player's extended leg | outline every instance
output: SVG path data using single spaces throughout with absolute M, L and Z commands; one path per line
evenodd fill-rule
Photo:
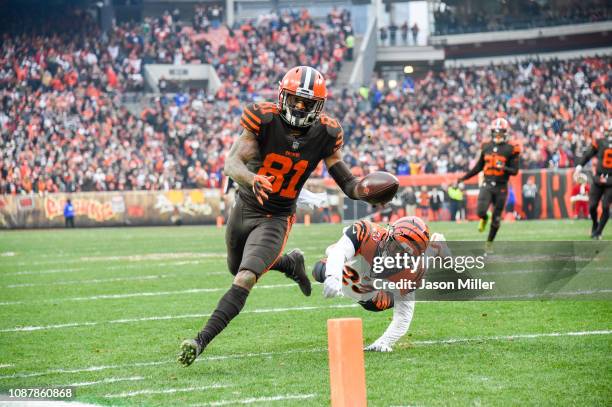
M 487 211 L 492 198 L 490 190 L 485 186 L 480 189 L 477 204 L 477 214 L 480 219 L 479 225 L 477 230 L 482 233 L 485 229 L 488 221 Z
M 228 222 L 228 227 L 235 231 L 240 232 L 241 227 L 248 228 L 254 224 L 245 241 L 237 274 L 234 270 L 237 257 L 228 252 L 228 265 L 232 274 L 236 273 L 231 287 L 223 296 L 204 327 L 194 339 L 185 340 L 181 345 L 178 361 L 185 366 L 191 365 L 207 346 L 240 312 L 244 306 L 251 289 L 257 281 L 275 262 L 282 252 L 293 222 L 292 217 L 281 218 L 277 217 L 266 218 L 258 216 L 254 217 L 241 210 L 242 224 Z M 234 247 L 234 243 L 239 242 L 242 233 L 227 233 L 226 238 L 229 252 Z
M 608 220 L 610 211 L 610 207 L 612 203 L 612 186 L 603 187 L 604 191 L 602 199 L 602 214 L 600 219 L 598 225 L 596 232 L 596 238 L 601 239 L 601 236 Z
M 234 278 L 232 286 L 224 295 L 220 300 L 203 329 L 197 335 L 195 339 L 185 340 L 181 345 L 181 351 L 179 355 L 178 361 L 185 366 L 191 365 L 208 344 L 221 332 L 225 329 L 231 320 L 240 313 L 245 304 L 250 291 L 257 281 L 256 274 L 248 270 L 241 270 Z
M 592 222 L 592 226 L 591 237 L 596 239 L 599 224 L 597 211 L 599 203 L 604 193 L 605 187 L 600 185 L 595 182 L 592 182 L 590 191 L 589 196 L 589 211 L 591 218 Z
M 281 256 L 271 268 L 273 270 L 281 271 L 286 277 L 291 279 L 298 284 L 303 294 L 310 297 L 312 289 L 311 284 L 305 270 L 305 266 L 304 253 L 299 249 L 294 249 L 289 252 Z
M 498 230 L 499 230 L 501 223 L 502 215 L 505 205 L 507 197 L 507 188 L 498 188 L 493 194 L 493 212 L 488 236 L 487 241 L 491 242 L 494 240 Z

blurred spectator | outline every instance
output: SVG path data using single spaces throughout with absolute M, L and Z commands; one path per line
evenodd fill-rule
M 492 3 L 492 7 L 483 8 L 475 12 L 468 2 L 459 2 L 453 8 L 442 2 L 434 12 L 435 30 L 435 35 L 441 35 L 519 29 L 591 22 L 608 20 L 612 17 L 610 13 L 610 4 L 608 0 L 572 0 L 561 2 L 555 2 L 551 0 L 541 1 L 508 1 Z
M 390 46 L 395 46 L 396 44 L 397 35 L 398 27 L 393 22 L 388 28 L 389 32 L 390 44 Z
M 577 181 L 573 186 L 572 192 L 570 200 L 573 206 L 573 217 L 576 219 L 588 219 L 589 215 L 588 211 L 590 186 L 588 182 L 587 174 L 579 174 Z
M 379 29 L 380 35 L 380 39 L 381 45 L 385 45 L 386 41 L 388 37 L 388 32 L 386 27 L 382 27 Z
M 429 194 L 429 206 L 430 210 L 428 218 L 430 220 L 438 220 L 440 217 L 440 211 L 442 207 L 444 200 L 444 191 L 440 190 L 436 187 L 433 187 Z
M 405 210 L 407 216 L 414 216 L 416 213 L 417 202 L 417 198 L 413 188 L 408 186 L 402 195 L 401 195 Z
M 353 59 L 353 51 L 355 42 L 355 38 L 353 34 L 349 34 L 346 39 L 345 44 L 347 50 L 346 55 L 346 60 L 348 61 L 352 61 Z
M 430 201 L 429 198 L 429 194 L 426 186 L 422 186 L 420 191 L 418 192 L 417 199 L 418 204 L 417 205 L 417 216 L 418 216 L 424 219 L 429 219 L 429 205 Z
M 408 43 L 408 33 L 409 29 L 408 22 L 406 21 L 404 21 L 400 28 L 402 41 L 402 45 L 407 45 Z
M 515 193 L 513 187 L 509 183 L 508 188 L 508 195 L 506 200 L 505 209 L 506 213 L 510 215 L 516 220 L 517 214 L 515 211 L 516 198 Z
M 75 213 L 73 205 L 70 199 L 67 199 L 63 211 L 65 219 L 65 226 L 66 228 L 70 227 L 73 228 L 75 227 L 74 220 Z
M 451 221 L 460 221 L 464 219 L 461 216 L 461 210 L 464 199 L 464 193 L 462 189 L 458 184 L 453 184 L 448 189 L 448 195 L 450 203 L 450 211 Z
M 538 192 L 538 188 L 536 184 L 533 176 L 530 176 L 527 181 L 523 186 L 523 208 L 527 219 L 535 219 L 535 208 L 536 196 Z
M 419 27 L 416 21 L 411 28 L 413 43 L 415 46 L 418 45 L 418 41 Z

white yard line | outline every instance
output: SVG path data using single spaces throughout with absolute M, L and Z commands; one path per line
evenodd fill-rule
M 60 269 L 52 269 L 36 271 L 32 270 L 21 271 L 17 272 L 5 273 L 0 274 L 0 275 L 5 276 L 31 275 L 49 274 L 62 273 L 68 273 L 82 271 L 86 268 L 62 268 Z
M 213 402 L 197 404 L 192 404 L 191 407 L 216 407 L 220 406 L 240 404 L 245 405 L 249 404 L 280 401 L 291 400 L 303 400 L 312 398 L 316 397 L 316 394 L 296 394 L 294 395 L 282 395 L 263 397 L 251 398 L 236 400 L 222 400 Z
M 600 335 L 607 335 L 612 334 L 612 330 L 599 330 L 595 331 L 586 331 L 568 332 L 560 333 L 556 332 L 552 333 L 528 334 L 505 335 L 499 336 L 480 337 L 468 338 L 453 338 L 441 340 L 425 340 L 410 342 L 415 345 L 425 345 L 448 344 L 468 342 L 491 341 L 523 339 L 531 339 L 547 337 L 583 336 Z
M 225 252 L 209 253 L 187 252 L 177 253 L 153 253 L 132 255 L 116 256 L 89 256 L 81 257 L 79 261 L 153 261 L 173 259 L 182 259 L 205 258 L 224 258 L 228 256 Z
M 132 377 L 112 377 L 97 381 L 83 382 L 73 383 L 60 386 L 56 387 L 80 387 L 96 385 L 128 381 L 137 381 L 144 380 L 144 377 L 140 376 L 134 376 Z
M 596 330 L 592 331 L 556 332 L 550 333 L 522 334 L 480 337 L 451 338 L 445 339 L 412 341 L 410 344 L 418 346 L 423 346 L 471 342 L 490 341 L 509 340 L 532 339 L 547 337 L 574 337 L 587 336 L 608 335 L 612 334 L 612 330 Z M 55 369 L 38 372 L 24 373 L 19 373 L 0 376 L 0 380 L 35 377 L 59 374 L 71 374 L 100 371 L 133 367 L 143 367 L 154 366 L 177 363 L 174 359 L 169 360 L 142 362 L 137 362 L 114 365 L 104 365 L 70 369 Z M 309 349 L 300 349 L 288 351 L 234 354 L 227 355 L 205 356 L 198 359 L 195 362 L 202 362 L 220 360 L 278 356 L 282 356 L 290 354 L 309 353 L 318 353 L 327 352 L 327 348 L 311 348 Z
M 77 280 L 72 280 L 60 281 L 44 283 L 31 283 L 13 284 L 5 286 L 5 288 L 37 287 L 42 286 L 44 287 L 58 285 L 90 284 L 96 284 L 113 282 L 128 281 L 151 280 L 175 277 L 175 274 L 169 274 L 167 275 L 150 275 L 140 276 L 126 277 L 122 277 L 103 279 Z
M 157 390 L 158 389 L 145 389 L 136 391 L 124 392 L 121 393 L 107 394 L 102 397 L 109 398 L 123 398 L 132 397 L 140 395 L 163 394 L 172 394 L 181 392 L 185 392 L 200 391 L 220 388 L 224 388 L 231 387 L 231 385 L 216 384 L 212 385 L 182 388 L 173 388 Z
M 0 379 L 9 379 L 37 377 L 58 374 L 71 374 L 91 372 L 136 367 L 146 367 L 163 365 L 177 363 L 175 358 L 169 360 L 128 363 L 124 364 L 92 366 L 82 368 L 70 369 L 53 369 L 41 372 L 21 373 L 10 375 L 0 376 Z M 209 356 L 204 356 L 197 359 L 195 363 L 210 361 L 263 357 L 267 357 L 300 353 L 317 353 L 322 352 L 327 349 L 319 348 L 303 349 L 279 352 L 271 352 L 249 353 Z
M 32 331 L 71 328 L 75 327 L 94 326 L 108 324 L 126 324 L 150 321 L 170 320 L 181 319 L 204 318 L 208 317 L 212 314 L 209 313 L 205 314 L 191 314 L 177 315 L 159 316 L 103 321 L 78 322 L 41 326 L 29 326 L 0 329 L 0 333 Z M 274 313 L 298 311 L 306 311 L 326 309 L 349 308 L 357 307 L 359 304 L 339 304 L 341 305 L 321 306 L 309 306 L 299 307 L 277 308 L 267 308 L 242 311 L 241 314 L 260 313 Z
M 48 299 L 37 301 L 16 301 L 0 302 L 0 306 L 23 305 L 30 305 L 46 303 L 55 303 L 79 301 L 90 301 L 112 299 L 119 299 L 139 297 L 149 297 L 173 295 L 195 294 L 202 293 L 207 293 L 227 291 L 227 287 L 218 288 L 203 288 L 182 290 L 166 291 L 144 292 L 117 294 L 103 294 L 86 297 L 75 297 Z M 264 285 L 255 286 L 256 289 L 271 289 L 293 287 L 297 287 L 296 283 L 286 283 L 288 284 Z
M 111 365 L 91 366 L 82 368 L 70 369 L 53 369 L 40 372 L 22 373 L 11 375 L 0 376 L 1 379 L 27 378 L 58 374 L 74 374 L 79 373 L 94 372 L 112 369 L 117 369 L 133 367 L 145 367 L 161 365 L 172 363 L 173 361 L 168 360 L 166 361 L 161 361 L 139 362 L 115 365 Z
M 224 252 L 203 253 L 191 252 L 185 252 L 181 253 L 154 253 L 119 256 L 86 256 L 79 258 L 75 258 L 71 255 L 64 259 L 59 258 L 51 260 L 39 261 L 24 261 L 14 264 L 20 266 L 47 265 L 56 264 L 71 264 L 87 262 L 125 261 L 133 262 L 154 261 L 174 259 L 213 259 L 224 258 L 228 255 Z
M 188 260 L 186 261 L 177 261 L 157 263 L 148 265 L 136 264 L 126 264 L 110 266 L 100 266 L 95 268 L 95 270 L 87 270 L 90 271 L 105 271 L 131 269 L 146 269 L 156 267 L 162 267 L 177 266 L 190 265 L 203 264 L 205 260 Z M 7 273 L 0 273 L 1 276 L 37 275 L 64 273 L 71 273 L 86 270 L 86 268 L 57 268 L 59 269 L 37 270 L 29 270 Z M 228 274 L 228 271 L 216 271 L 212 272 L 203 272 L 207 275 L 215 275 Z
M 495 300 L 530 299 L 571 296 L 576 296 L 598 294 L 603 294 L 612 293 L 612 289 L 594 289 L 592 290 L 582 290 L 572 291 L 535 293 L 530 293 L 511 295 L 487 296 L 478 296 L 473 300 Z
M 12 364 L 0 364 L 0 368 L 9 368 L 15 366 Z

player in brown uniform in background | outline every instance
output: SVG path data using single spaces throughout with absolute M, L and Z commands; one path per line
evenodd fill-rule
M 298 250 L 282 256 L 287 237 L 295 220 L 296 201 L 303 185 L 320 161 L 324 160 L 331 176 L 349 198 L 359 199 L 357 188 L 358 181 L 342 161 L 343 132 L 339 123 L 322 112 L 327 93 L 324 77 L 312 67 L 302 66 L 290 69 L 280 83 L 277 103 L 266 102 L 249 104 L 244 108 L 240 122 L 244 130 L 230 150 L 224 169 L 225 174 L 241 186 L 227 225 L 226 238 L 228 269 L 234 277 L 232 286 L 222 298 L 204 327 L 195 338 L 183 341 L 178 362 L 188 367 L 242 309 L 251 290 L 261 276 L 270 269 L 279 270 L 298 282 L 303 293 L 308 296 L 311 292 L 310 282 L 305 273 L 303 255 Z
M 612 200 L 612 119 L 608 119 L 605 124 L 604 133 L 604 137 L 598 140 L 593 138 L 591 146 L 579 162 L 576 168 L 575 177 L 582 172 L 582 168 L 589 160 L 595 156 L 597 157 L 597 164 L 595 174 L 592 181 L 589 196 L 589 210 L 592 222 L 591 238 L 599 240 L 602 234 L 609 217 L 610 207 Z M 602 202 L 602 215 L 598 221 L 597 211 L 600 199 Z
M 477 207 L 477 213 L 480 219 L 479 228 L 480 233 L 485 230 L 489 217 L 487 213 L 489 205 L 493 205 L 493 212 L 487 242 L 493 241 L 500 226 L 502 213 L 506 202 L 508 191 L 507 185 L 509 177 L 518 174 L 520 149 L 518 145 L 508 141 L 509 124 L 505 118 L 496 118 L 491 125 L 492 140 L 483 144 L 480 156 L 476 164 L 463 176 L 457 180 L 461 182 L 470 178 L 482 171 L 484 172 L 484 181 L 479 193 Z

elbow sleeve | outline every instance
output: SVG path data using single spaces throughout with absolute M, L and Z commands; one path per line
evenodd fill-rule
M 328 169 L 329 173 L 334 180 L 337 184 L 348 197 L 355 200 L 359 198 L 356 193 L 356 186 L 359 180 L 352 174 L 347 166 L 344 162 L 340 161 L 335 164 Z

